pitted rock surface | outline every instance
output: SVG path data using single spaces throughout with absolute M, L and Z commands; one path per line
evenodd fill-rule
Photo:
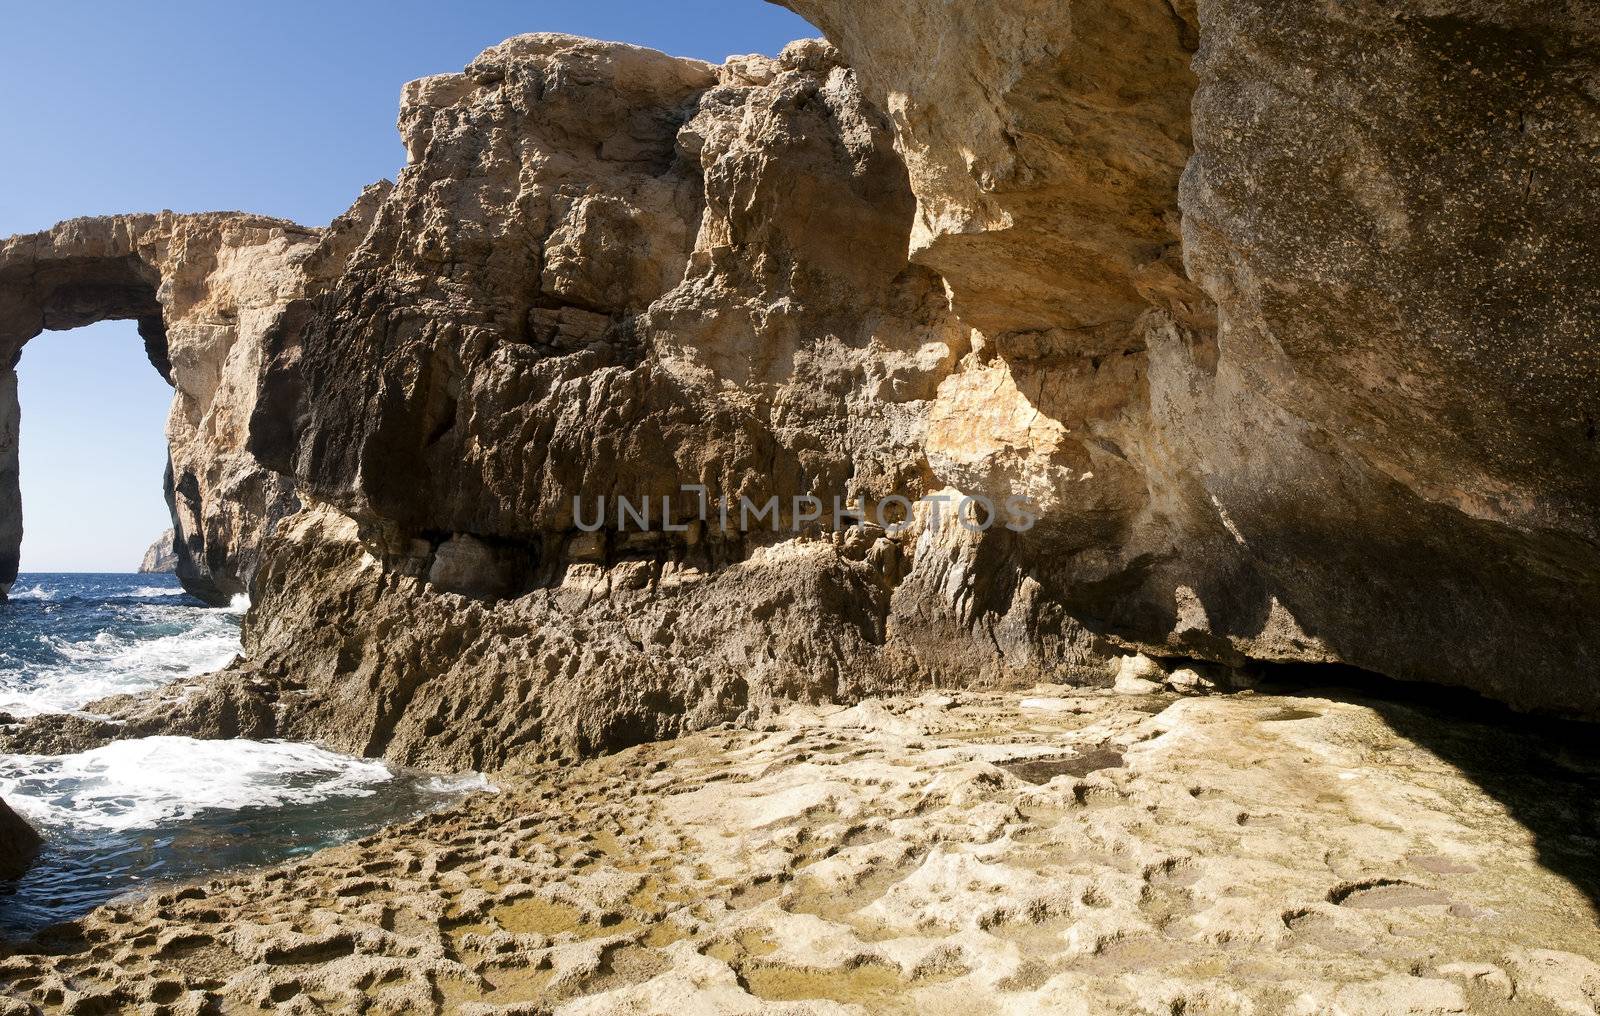
M 1464 721 L 1437 742 L 1438 717 L 1345 699 L 1240 695 L 1175 700 L 1044 688 L 1028 697 L 963 693 L 783 712 L 764 731 L 714 730 L 571 766 L 538 766 L 498 778 L 499 793 L 280 868 L 155 892 L 148 900 L 102 907 L 42 954 L 21 948 L 0 963 L 0 977 L 18 1012 L 132 1008 L 178 1013 L 221 1007 L 291 1013 L 1024 1013 L 1582 1013 L 1600 1002 L 1600 942 L 1590 893 L 1552 869 L 1550 850 L 1585 831 L 1572 806 L 1586 795 L 1579 769 L 1554 778 L 1562 751 L 1549 743 Z M 1468 776 L 1484 757 L 1544 757 L 1538 783 L 1497 801 Z

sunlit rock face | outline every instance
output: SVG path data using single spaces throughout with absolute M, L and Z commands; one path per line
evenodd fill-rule
M 1597 397 L 1596 29 L 1580 15 L 1469 1 L 1285 11 L 1245 2 L 963 3 L 791 0 L 830 38 L 716 65 L 562 35 L 524 35 L 487 51 L 463 71 L 408 84 L 398 120 L 409 162 L 325 232 L 231 216 L 95 220 L 11 243 L 0 267 L 0 334 L 19 337 L 108 315 L 141 318 L 176 386 L 173 500 L 190 562 L 221 592 L 250 588 L 249 678 L 229 684 L 284 733 L 405 760 L 496 767 L 533 753 L 588 752 L 755 714 L 785 700 L 847 699 L 938 685 L 1114 681 L 1133 652 L 1238 667 L 1257 661 L 1344 662 L 1394 676 L 1468 686 L 1522 706 L 1594 717 L 1600 711 Z M 902 532 L 859 523 L 789 532 L 792 498 L 946 499 L 942 529 L 926 504 Z M 786 505 L 782 533 L 705 525 L 684 489 Z M 1037 524 L 972 533 L 948 520 L 965 496 L 1027 498 Z M 655 506 L 651 532 L 587 531 L 574 508 L 623 497 Z M 46 290 L 32 266 L 49 263 L 65 282 Z
M 705 486 L 708 498 L 918 497 L 935 489 L 921 449 L 928 410 L 973 339 L 951 312 L 940 278 L 905 257 L 915 204 L 887 124 L 827 44 L 796 43 L 779 58 L 741 57 L 721 67 L 566 36 L 531 35 L 489 50 L 464 72 L 408 85 L 399 122 L 411 159 L 337 288 L 290 310 L 298 323 L 273 335 L 250 443 L 261 462 L 295 477 L 309 508 L 278 531 L 257 582 L 246 644 L 265 671 L 323 688 L 370 687 L 378 700 L 326 694 L 285 698 L 285 730 L 327 730 L 359 750 L 497 766 L 520 752 L 596 750 L 727 719 L 782 699 L 849 698 L 919 682 L 918 644 L 896 637 L 897 618 L 948 596 L 936 581 L 904 587 L 913 544 L 860 526 L 851 539 L 698 526 L 683 485 Z M 584 533 L 573 508 L 620 497 L 674 500 L 676 531 Z
M 1582 744 L 1420 707 L 1296 694 L 1164 699 L 1056 687 L 1029 694 L 956 692 L 824 708 L 790 706 L 756 731 L 721 728 L 584 761 L 546 764 L 495 776 L 496 792 L 270 870 L 223 872 L 200 888 L 162 886 L 123 897 L 80 922 L 89 949 L 18 947 L 0 965 L 13 997 L 49 1011 L 56 997 L 142 1001 L 158 990 L 222 1012 L 302 1011 L 308 993 L 327 1012 L 804 1014 L 1001 1012 L 1023 1016 L 1155 1013 L 1581 1013 L 1591 1009 L 1600 973 L 1600 928 L 1593 919 L 1592 782 Z
M 23 514 L 15 466 L 17 417 L 15 369 L 26 370 L 22 346 L 44 330 L 65 330 L 108 319 L 136 319 L 152 364 L 175 388 L 167 429 L 171 455 L 165 484 L 176 530 L 176 570 L 188 590 L 217 604 L 243 592 L 254 569 L 255 544 L 274 519 L 294 507 L 291 484 L 261 468 L 243 447 L 259 369 L 259 339 L 289 296 L 304 285 L 299 264 L 316 248 L 319 234 L 284 222 L 237 214 L 189 215 L 162 214 L 72 220 L 43 233 L 11 238 L 0 245 L 0 356 L 10 367 L 0 396 L 0 580 L 8 583 L 15 577 Z
M 140 574 L 168 574 L 175 573 L 177 568 L 176 540 L 174 531 L 170 529 L 163 532 L 147 549 L 141 560 L 138 570 Z
M 942 272 L 962 320 L 986 329 L 996 348 L 993 381 L 965 400 L 928 448 L 942 479 L 970 488 L 960 454 L 938 454 L 941 436 L 971 456 L 989 434 L 1023 462 L 1012 473 L 1039 475 L 1076 445 L 1084 453 L 1054 484 L 1066 504 L 1041 526 L 1082 517 L 1101 523 L 1076 556 L 1112 564 L 1096 577 L 1060 545 L 1036 545 L 1023 567 L 1058 576 L 1053 593 L 1098 632 L 1156 650 L 1225 658 L 1351 662 L 1392 676 L 1463 684 L 1524 706 L 1595 713 L 1600 630 L 1582 621 L 1600 604 L 1600 453 L 1593 410 L 1600 390 L 1600 221 L 1595 18 L 1542 6 L 1477 3 L 1344 4 L 1304 11 L 1248 2 L 1018 4 L 995 10 L 913 0 L 883 4 L 796 0 L 788 4 L 827 31 L 894 122 L 920 208 L 911 257 Z M 1088 322 L 1127 337 L 1120 359 L 1079 339 Z M 1138 231 L 1159 220 L 1176 230 L 1165 247 Z M 1038 419 L 1003 409 L 1022 392 Z M 1068 498 L 1070 472 L 1094 476 Z M 1005 424 L 1027 418 L 1026 441 Z

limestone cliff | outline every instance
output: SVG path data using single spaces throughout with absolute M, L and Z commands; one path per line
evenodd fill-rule
M 176 571 L 188 591 L 219 605 L 244 592 L 256 567 L 256 549 L 265 531 L 297 505 L 290 480 L 263 469 L 244 448 L 261 368 L 261 337 L 280 320 L 284 306 L 314 287 L 319 274 L 337 270 L 342 220 L 326 230 L 309 230 L 287 222 L 236 213 L 181 215 L 167 213 L 73 220 L 42 233 L 13 237 L 0 244 L 0 358 L 10 369 L 0 374 L 0 592 L 8 590 L 17 570 L 23 515 L 16 468 L 17 402 L 15 373 L 27 342 L 45 330 L 66 330 L 103 320 L 135 320 L 152 366 L 175 388 L 166 430 L 171 455 L 164 485 L 175 528 Z
M 175 547 L 176 536 L 173 530 L 169 529 L 154 541 L 144 554 L 137 572 L 143 574 L 171 574 L 176 572 L 178 562 Z
M 109 316 L 140 317 L 173 366 L 175 510 L 190 587 L 251 591 L 245 679 L 226 684 L 281 733 L 411 762 L 497 767 L 531 755 L 616 747 L 800 700 L 845 699 L 935 685 L 1112 681 L 1124 653 L 1245 666 L 1255 661 L 1341 662 L 1396 677 L 1467 686 L 1526 708 L 1600 716 L 1600 449 L 1595 436 L 1600 314 L 1600 109 L 1593 19 L 1469 0 L 1286 10 L 1246 1 L 988 4 L 789 0 L 832 39 L 714 66 L 617 44 L 533 34 L 491 48 L 464 70 L 407 85 L 399 118 L 408 165 L 324 233 L 233 217 L 148 217 L 66 225 L 0 251 L 0 337 Z M 871 510 L 897 499 L 1028 496 L 1039 513 L 1031 529 L 936 527 L 926 503 L 901 533 L 856 520 L 781 533 L 709 526 L 681 500 L 686 485 L 717 497 L 858 499 Z M 672 529 L 584 531 L 574 505 L 673 497 Z
M 1594 713 L 1600 688 L 1600 630 L 1579 620 L 1600 603 L 1600 458 L 1591 408 L 1600 389 L 1600 304 L 1595 19 L 1479 2 L 1348 4 L 1316 11 L 1245 2 L 1023 4 L 994 9 L 906 0 L 866 7 L 837 0 L 793 0 L 788 4 L 826 30 L 894 121 L 920 205 L 911 258 L 940 270 L 964 319 L 985 328 L 996 349 L 988 368 L 1011 380 L 1018 402 L 1063 425 L 1060 443 L 1025 457 L 1023 471 L 1086 481 L 1062 501 L 1022 565 L 1095 631 L 1160 652 L 1212 658 L 1347 662 L 1392 676 L 1466 685 L 1524 706 Z M 981 483 L 968 463 L 957 473 L 932 457 L 944 480 L 970 490 Z

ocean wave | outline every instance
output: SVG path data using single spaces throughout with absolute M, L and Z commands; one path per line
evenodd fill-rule
M 383 763 L 338 755 L 312 745 L 290 742 L 202 741 L 184 737 L 161 736 L 116 742 L 71 756 L 0 756 L 0 795 L 30 820 L 44 827 L 61 826 L 114 830 L 155 827 L 185 821 L 207 810 L 265 808 L 373 795 L 377 786 L 394 779 L 394 773 Z
M 0 708 L 18 715 L 74 711 L 91 702 L 112 695 L 143 691 L 175 681 L 219 670 L 231 662 L 240 651 L 239 632 L 230 615 L 193 608 L 176 608 L 174 619 L 162 613 L 170 608 L 153 608 L 145 623 L 181 629 L 164 635 L 100 631 L 91 638 L 75 640 L 56 635 L 44 635 L 39 643 L 50 651 L 50 660 L 34 662 L 0 675 Z
M 181 597 L 188 595 L 187 591 L 181 587 L 147 586 L 141 586 L 130 591 L 125 595 L 129 598 L 141 599 L 148 598 Z
M 187 597 L 189 592 L 180 586 L 141 585 L 124 588 L 77 589 L 69 583 L 69 588 L 34 583 L 30 586 L 12 590 L 8 598 L 13 601 L 54 603 L 63 601 L 92 600 L 95 593 L 110 601 L 179 598 Z M 236 610 L 232 606 L 223 609 Z M 244 597 L 246 607 L 249 599 Z

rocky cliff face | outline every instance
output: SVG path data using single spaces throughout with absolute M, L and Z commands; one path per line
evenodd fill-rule
M 1398 677 L 1467 685 L 1522 705 L 1594 713 L 1599 635 L 1575 619 L 1596 605 L 1599 453 L 1591 409 L 1600 388 L 1596 254 L 1597 111 L 1594 18 L 1477 3 L 1348 4 L 1317 13 L 1249 3 L 1022 4 L 980 27 L 965 6 L 911 2 L 874 6 L 801 0 L 790 3 L 836 39 L 877 103 L 893 111 L 920 205 L 912 258 L 941 270 L 962 316 L 992 333 L 995 369 L 1012 376 L 1042 417 L 1060 421 L 1088 480 L 1051 515 L 1086 538 L 1037 547 L 1026 561 L 1095 631 L 1157 651 L 1226 659 L 1342 661 Z M 1057 288 L 1008 288 L 1012 257 L 1041 266 Z M 1175 231 L 1166 239 L 1136 229 L 1160 221 Z M 1096 345 L 1109 331 L 1121 349 Z
M 1594 712 L 1600 671 L 1600 629 L 1586 622 L 1600 595 L 1600 456 L 1595 409 L 1600 392 L 1600 208 L 1593 196 L 1600 181 L 1600 25 L 1593 10 L 1471 3 L 1388 5 L 1362 3 L 1283 16 L 1274 4 L 1202 3 L 1195 151 L 1181 187 L 1187 266 L 1218 307 L 1222 356 L 1210 380 L 1174 379 L 1172 404 L 1209 494 L 1227 512 L 1265 591 L 1288 609 L 1323 654 L 1400 677 L 1460 683 L 1523 706 Z
M 138 570 L 142 574 L 171 574 L 176 572 L 178 562 L 177 557 L 175 532 L 169 529 L 154 541 L 144 554 Z
M 759 501 L 801 493 L 922 494 L 929 483 L 918 447 L 927 403 L 971 338 L 949 312 L 937 277 L 907 264 L 903 252 L 914 204 L 887 126 L 828 46 L 799 43 L 778 60 L 746 57 L 719 68 L 622 46 L 530 35 L 487 52 L 465 72 L 409 85 L 400 121 L 412 157 L 337 291 L 295 309 L 301 322 L 271 345 L 250 447 L 264 463 L 294 476 L 310 507 L 283 530 L 259 578 L 246 642 L 269 674 L 312 686 L 282 700 L 287 730 L 338 730 L 348 746 L 418 761 L 469 752 L 473 764 L 494 765 L 529 749 L 594 750 L 724 719 L 776 698 L 854 696 L 905 682 L 910 661 L 882 661 L 905 549 L 862 529 L 847 543 L 690 526 L 686 532 L 580 532 L 573 499 L 678 497 L 686 483 Z M 348 638 L 308 639 L 309 628 L 330 626 Z M 367 699 L 325 693 L 349 685 L 369 690 Z
M 195 299 L 123 300 L 116 316 L 162 315 L 169 349 L 207 336 L 236 353 L 235 385 L 186 386 L 213 356 L 171 357 L 180 398 L 228 425 L 177 427 L 173 455 L 180 530 L 218 589 L 251 586 L 246 689 L 282 732 L 407 761 L 495 767 L 537 753 L 595 751 L 733 718 L 783 700 L 843 699 L 933 685 L 1111 681 L 1125 653 L 1242 667 L 1256 661 L 1347 663 L 1396 677 L 1468 686 L 1521 706 L 1592 717 L 1600 713 L 1600 531 L 1597 173 L 1600 105 L 1593 20 L 1467 1 L 1284 11 L 1247 2 L 970 5 L 790 0 L 832 39 L 715 66 L 567 36 L 525 35 L 487 51 L 465 70 L 407 85 L 400 118 L 408 166 L 323 235 L 231 220 L 140 219 L 147 240 L 93 259 L 144 278 L 191 278 Z M 896 499 L 1030 497 L 1038 524 L 973 533 L 919 508 L 907 529 L 797 522 L 795 496 L 859 499 L 869 516 Z M 784 505 L 783 533 L 706 525 L 683 487 Z M 10 281 L 12 334 L 89 319 L 86 299 Z M 161 238 L 195 228 L 261 271 L 186 273 Z M 657 524 L 588 532 L 574 508 L 650 498 Z M 85 263 L 68 240 L 101 224 L 66 224 L 13 264 Z M 228 324 L 228 299 L 260 312 Z
M 17 574 L 22 536 L 22 522 L 19 477 L 20 406 L 18 399 L 18 379 L 14 370 L 0 372 L 0 599 L 8 594 Z

